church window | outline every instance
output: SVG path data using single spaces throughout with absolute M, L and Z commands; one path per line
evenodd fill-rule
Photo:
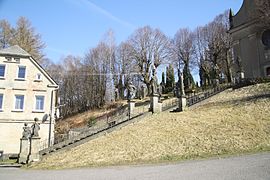
M 270 29 L 265 31 L 264 30 L 262 37 L 262 41 L 265 46 L 270 48 Z

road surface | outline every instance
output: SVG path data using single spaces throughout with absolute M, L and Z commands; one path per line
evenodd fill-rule
M 0 168 L 0 180 L 85 180 L 157 180 L 270 180 L 270 153 L 264 153 L 260 154 L 218 159 L 202 160 L 181 162 L 181 163 L 165 165 L 135 166 L 126 166 L 102 168 L 76 169 L 60 170 L 27 170 L 11 168 Z

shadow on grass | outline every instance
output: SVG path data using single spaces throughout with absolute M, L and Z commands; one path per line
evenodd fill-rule
M 266 99 L 270 99 L 270 92 L 269 94 L 265 94 L 255 95 L 243 98 L 240 98 L 232 100 L 223 101 L 217 102 L 213 102 L 206 104 L 208 108 L 210 106 L 216 106 L 214 107 L 218 106 L 221 107 L 222 105 L 222 107 L 231 105 L 232 106 L 236 106 L 240 104 L 251 102 L 255 102 L 259 100 Z

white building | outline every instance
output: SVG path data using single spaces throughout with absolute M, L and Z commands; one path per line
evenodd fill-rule
M 56 103 L 58 86 L 54 80 L 49 75 L 33 58 L 33 57 L 18 46 L 14 46 L 0 50 L 0 151 L 3 151 L 4 155 L 7 157 L 11 155 L 18 155 L 20 148 L 20 139 L 22 135 L 24 123 L 28 123 L 28 127 L 32 125 L 35 118 L 38 118 L 40 125 L 39 137 L 40 135 L 42 141 L 49 141 L 49 139 L 53 140 L 54 136 L 54 130 L 56 107 Z

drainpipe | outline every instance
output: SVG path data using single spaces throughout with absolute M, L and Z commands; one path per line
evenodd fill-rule
M 50 111 L 49 118 L 50 116 L 49 125 L 49 134 L 48 143 L 48 147 L 52 146 L 51 145 L 51 133 L 52 119 L 52 110 L 53 106 L 52 108 L 53 104 L 53 91 L 55 90 L 52 90 L 51 93 L 51 100 L 50 107 Z
M 58 90 L 58 86 L 54 88 L 56 88 L 56 89 L 51 91 L 51 98 L 50 109 L 49 118 L 50 116 L 49 123 L 49 132 L 48 143 L 48 147 L 52 146 L 51 145 L 51 138 L 52 134 L 51 136 L 52 132 L 51 134 L 52 125 L 52 121 L 53 113 L 52 115 L 53 109 L 53 99 L 54 91 L 57 91 Z

